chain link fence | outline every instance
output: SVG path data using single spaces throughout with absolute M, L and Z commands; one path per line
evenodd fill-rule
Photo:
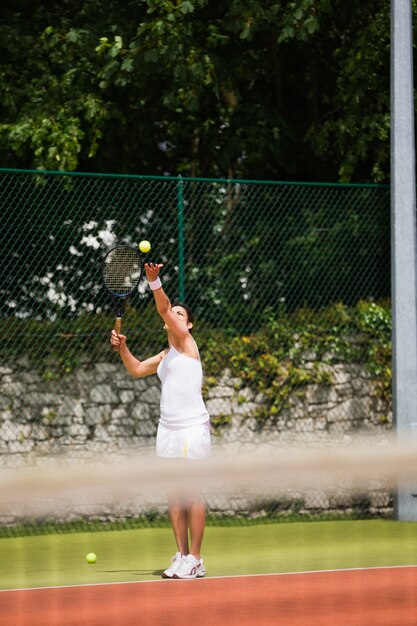
M 108 343 L 113 321 L 113 306 L 101 283 L 101 259 L 113 243 L 123 241 L 136 245 L 145 238 L 153 244 L 147 259 L 165 264 L 161 279 L 170 298 L 187 302 L 195 315 L 195 336 L 201 349 L 205 374 L 204 393 L 212 421 L 214 446 L 258 445 L 260 439 L 277 448 L 290 440 L 324 442 L 330 435 L 345 438 L 361 429 L 385 435 L 391 429 L 390 386 L 390 231 L 389 188 L 383 186 L 286 183 L 0 170 L 1 245 L 0 276 L 2 341 L 0 348 L 0 451 L 5 468 L 63 452 L 80 457 L 104 451 L 147 448 L 154 443 L 159 411 L 159 387 L 156 378 L 131 381 Z M 314 492 L 258 501 L 256 511 L 277 514 L 283 511 L 313 512 L 389 515 L 392 507 L 391 495 L 379 484 L 367 495 Z M 145 280 L 128 303 L 122 324 L 132 352 L 142 359 L 163 349 L 166 339 Z M 229 503 L 217 510 L 250 515 L 241 501 L 234 510 Z M 137 514 L 129 508 L 125 517 Z

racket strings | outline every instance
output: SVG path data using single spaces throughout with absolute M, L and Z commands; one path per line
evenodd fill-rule
M 114 295 L 125 295 L 133 291 L 139 282 L 141 277 L 141 263 L 137 253 L 132 249 L 128 247 L 119 247 L 111 251 L 105 259 L 104 266 L 103 275 L 106 286 Z

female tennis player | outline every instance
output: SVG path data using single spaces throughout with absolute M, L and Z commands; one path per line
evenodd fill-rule
M 142 377 L 157 374 L 162 384 L 160 416 L 157 434 L 156 453 L 158 457 L 200 460 L 209 457 L 211 444 L 210 435 L 209 416 L 202 397 L 202 368 L 197 345 L 191 334 L 193 326 L 192 315 L 187 306 L 182 303 L 171 305 L 170 301 L 163 289 L 159 274 L 163 264 L 145 264 L 146 276 L 153 293 L 157 311 L 163 320 L 168 339 L 168 347 L 153 357 L 140 361 L 132 355 L 127 346 L 125 336 L 112 331 L 111 344 L 119 348 L 119 353 L 128 372 L 135 377 Z M 169 495 L 168 503 L 170 518 L 177 546 L 177 552 L 171 560 L 171 564 L 161 575 L 166 578 L 190 579 L 205 576 L 206 572 L 201 554 L 201 545 L 205 528 L 205 506 L 200 496 L 184 497 L 183 493 Z

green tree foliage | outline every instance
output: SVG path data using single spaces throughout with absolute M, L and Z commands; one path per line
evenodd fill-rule
M 1 152 L 3 164 L 41 168 L 72 170 L 78 168 L 80 156 L 93 157 L 102 134 L 105 120 L 109 117 L 108 105 L 97 88 L 95 79 L 97 59 L 94 50 L 96 35 L 92 26 L 94 15 L 91 4 L 86 2 L 86 8 L 76 17 L 71 2 L 62 3 L 54 2 L 38 4 L 27 0 L 16 4 L 6 2 L 2 4 L 3 17 L 0 28 L 1 32 L 0 121 Z M 99 9 L 98 1 L 94 9 Z
M 207 0 L 52 0 L 40 3 L 4 0 L 1 7 L 0 37 L 0 115 L 1 159 L 2 165 L 53 169 L 175 174 L 181 172 L 188 175 L 275 179 L 387 181 L 389 168 L 389 41 L 390 25 L 389 0 L 296 0 L 220 0 L 214 3 Z

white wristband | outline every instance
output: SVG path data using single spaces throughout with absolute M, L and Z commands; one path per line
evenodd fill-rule
M 156 290 L 162 287 L 161 279 L 158 277 L 157 278 L 155 281 L 151 282 L 149 282 L 149 285 L 152 291 Z

